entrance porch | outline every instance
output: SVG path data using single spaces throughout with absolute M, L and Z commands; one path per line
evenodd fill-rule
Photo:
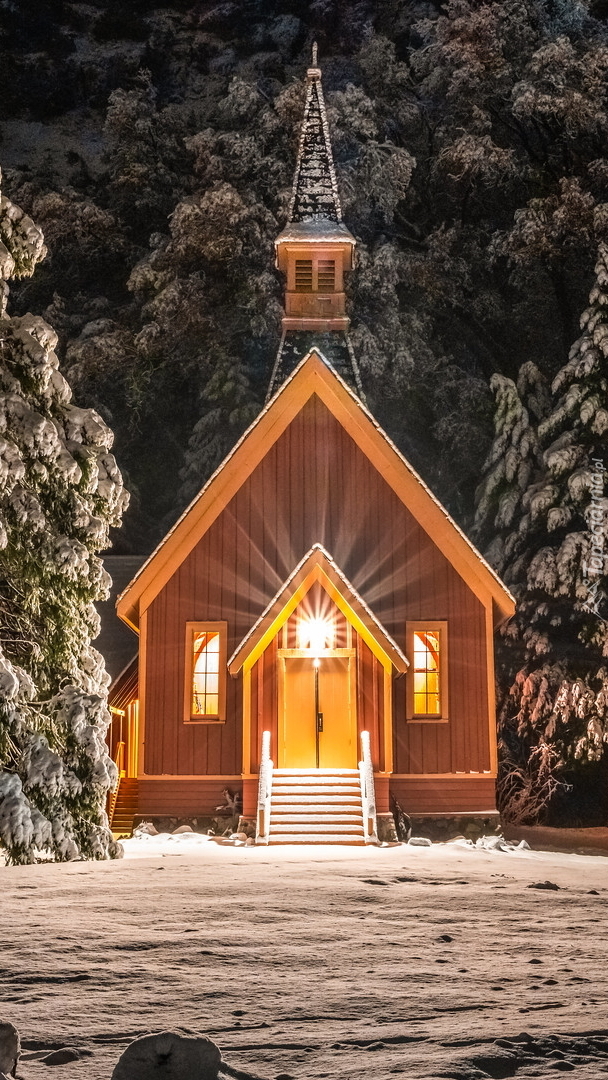
M 392 767 L 392 689 L 394 676 L 405 672 L 409 662 L 322 546 L 313 546 L 234 653 L 227 667 L 233 676 L 243 675 L 243 824 L 255 825 L 258 843 L 303 842 L 371 843 L 378 841 L 378 814 L 382 838 L 393 838 L 388 803 L 388 782 Z

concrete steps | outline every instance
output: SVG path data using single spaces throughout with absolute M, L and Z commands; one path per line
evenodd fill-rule
M 276 769 L 272 781 L 269 844 L 319 844 L 364 845 L 363 813 L 358 770 L 288 770 Z

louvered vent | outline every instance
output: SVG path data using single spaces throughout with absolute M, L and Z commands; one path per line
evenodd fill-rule
M 311 292 L 313 287 L 313 265 L 312 260 L 295 260 L 295 279 L 296 291 L 303 292 Z
M 319 260 L 318 265 L 318 287 L 319 291 L 331 292 L 335 290 L 335 261 Z

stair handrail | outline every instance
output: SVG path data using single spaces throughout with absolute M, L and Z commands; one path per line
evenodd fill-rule
M 115 782 L 108 792 L 108 799 L 107 814 L 110 827 L 112 823 L 117 801 L 121 778 L 121 772 L 123 771 L 125 748 L 125 741 L 117 743 L 113 760 L 117 770 L 117 774 Z
M 269 840 L 273 762 L 270 757 L 271 731 L 263 731 L 262 736 L 261 751 L 259 773 L 258 798 L 256 830 L 256 843 L 268 844 Z
M 364 840 L 366 844 L 378 843 L 373 763 L 371 753 L 370 731 L 363 730 L 361 734 L 362 759 L 359 763 L 364 829 Z

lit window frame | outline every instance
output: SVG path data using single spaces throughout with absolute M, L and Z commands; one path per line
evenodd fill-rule
M 416 620 L 406 622 L 406 655 L 410 663 L 406 678 L 406 721 L 413 723 L 447 723 L 449 719 L 448 672 L 449 655 L 448 650 L 448 625 L 447 620 Z M 438 634 L 439 638 L 439 684 L 440 714 L 417 713 L 414 709 L 414 635 L 417 631 Z
M 226 717 L 227 657 L 227 623 L 223 621 L 192 621 L 186 623 L 185 642 L 185 659 L 184 706 L 183 719 L 185 724 L 224 724 Z M 219 657 L 218 702 L 218 712 L 213 714 L 197 715 L 192 713 L 192 707 L 194 668 L 193 638 L 195 633 L 219 633 L 220 640 Z

